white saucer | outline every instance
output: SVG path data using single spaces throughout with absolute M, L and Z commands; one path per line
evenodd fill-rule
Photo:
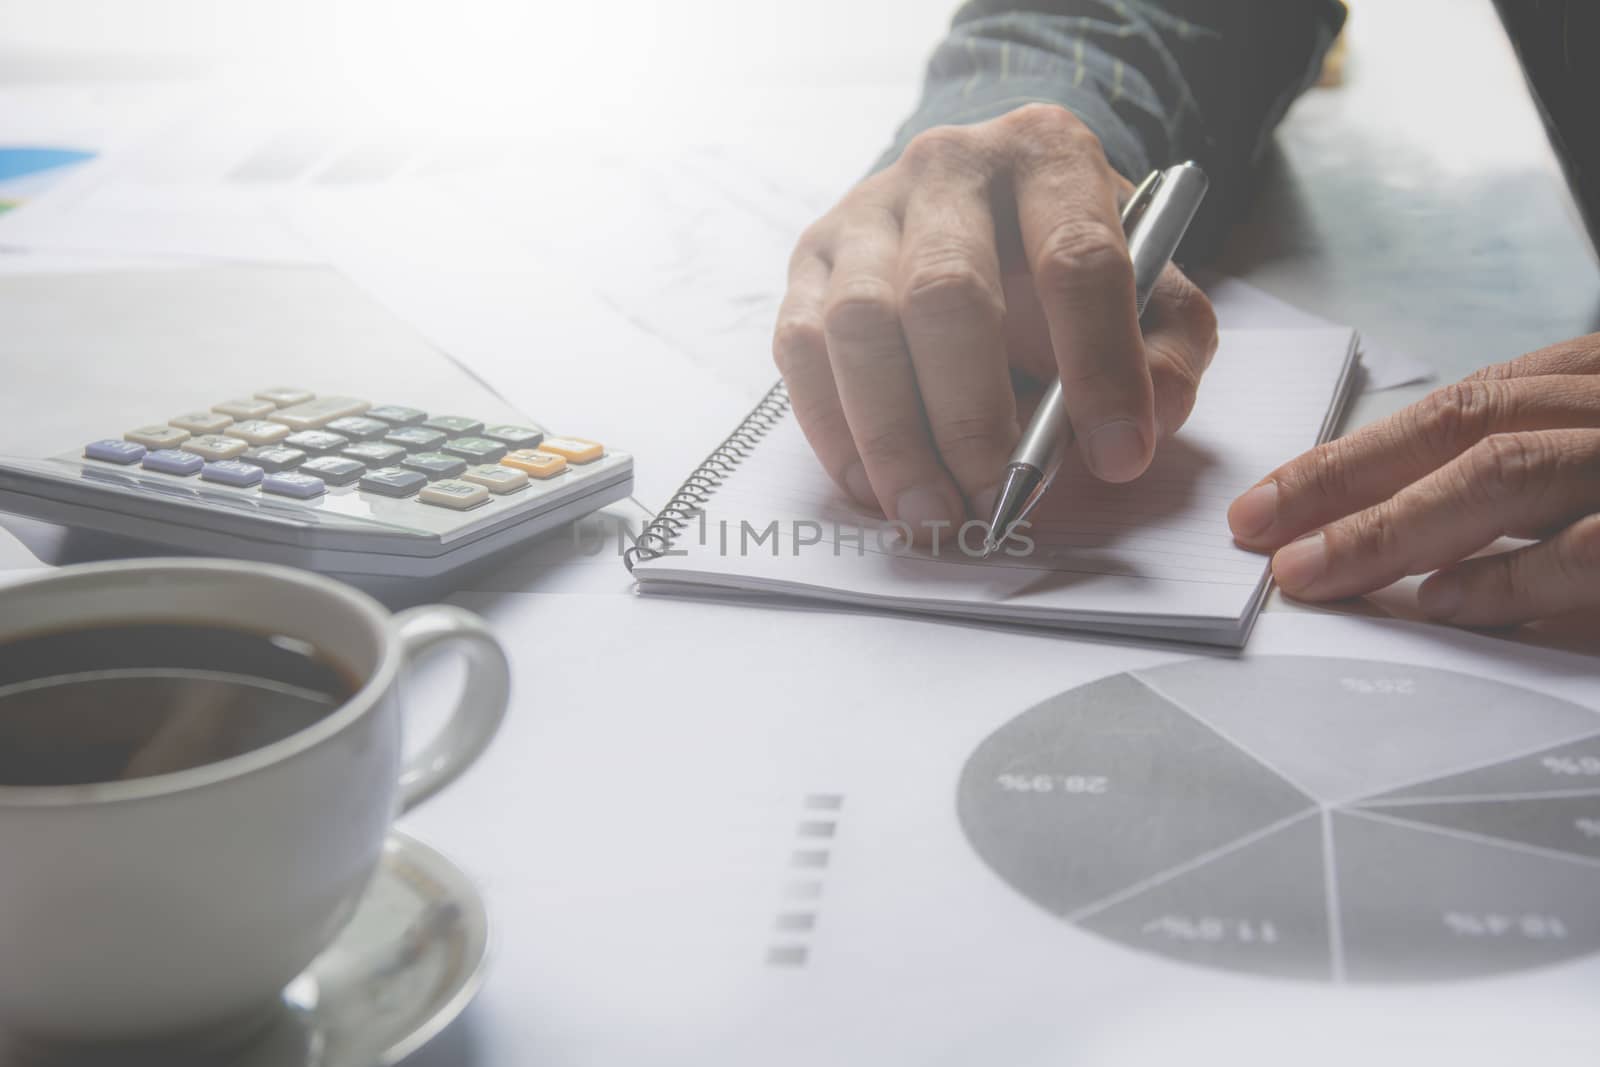
M 200 1059 L 209 1067 L 391 1067 L 439 1034 L 469 1003 L 481 984 L 487 947 L 487 917 L 482 900 L 467 877 L 439 852 L 398 830 L 390 830 L 375 879 L 341 935 L 284 992 L 281 1005 L 248 1042 L 223 1055 L 211 1050 Z M 61 1063 L 174 1064 L 187 1062 L 183 1051 L 153 1047 L 97 1048 L 86 1061 L 82 1050 L 17 1049 L 0 1042 L 0 1067 L 29 1067 Z

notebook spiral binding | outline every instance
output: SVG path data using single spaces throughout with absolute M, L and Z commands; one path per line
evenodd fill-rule
M 630 573 L 638 561 L 658 558 L 670 550 L 675 539 L 687 527 L 723 481 L 735 471 L 765 435 L 779 423 L 790 409 L 790 400 L 785 384 L 781 381 L 774 385 L 731 434 L 719 444 L 688 477 L 657 515 L 650 521 L 632 546 L 623 553 L 624 561 Z

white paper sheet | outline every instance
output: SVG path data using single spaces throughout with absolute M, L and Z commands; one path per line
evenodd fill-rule
M 517 652 L 513 711 L 480 766 L 406 819 L 406 826 L 459 861 L 486 893 L 497 946 L 486 987 L 459 1026 L 454 1041 L 420 1054 L 419 1065 L 1580 1063 L 1600 1032 L 1590 1005 L 1600 966 L 1600 865 L 1474 841 L 1459 901 L 1437 910 L 1426 871 L 1401 854 L 1387 868 L 1345 871 L 1351 886 L 1386 890 L 1346 930 L 1355 969 L 1372 951 L 1373 930 L 1413 950 L 1403 959 L 1459 973 L 1439 911 L 1481 908 L 1474 886 L 1494 882 L 1519 914 L 1543 914 L 1567 900 L 1563 943 L 1537 945 L 1521 934 L 1499 947 L 1478 937 L 1479 979 L 1346 984 L 1245 974 L 1249 964 L 1177 960 L 1169 921 L 1150 940 L 1069 922 L 1028 900 L 970 844 L 958 812 L 966 768 L 1024 710 L 1067 691 L 1125 671 L 1243 669 L 1228 739 L 1218 751 L 1267 750 L 1299 776 L 1300 764 L 1352 775 L 1382 763 L 1379 787 L 1435 777 L 1600 730 L 1595 661 L 1525 649 L 1456 631 L 1329 616 L 1267 616 L 1242 661 L 924 621 L 613 597 L 461 597 Z M 1147 793 L 1169 798 L 1168 815 L 1124 824 L 1126 835 L 1104 836 L 1110 809 L 1073 806 L 1084 794 L 1036 795 L 1059 803 L 1060 842 L 1042 853 L 1116 866 L 1161 844 L 1192 818 L 1215 818 L 1231 802 L 1260 822 L 1261 769 L 1229 773 L 1173 728 L 1145 732 L 1132 704 L 1124 766 L 1096 764 L 1093 743 L 1047 758 L 1108 779 L 1105 804 L 1141 774 L 1138 753 L 1151 753 Z M 1288 890 L 1273 877 L 1237 879 L 1193 914 L 1277 921 L 1288 940 L 1292 918 L 1327 906 L 1322 881 Z M 1267 659 L 1295 655 L 1374 661 L 1315 674 L 1285 695 L 1279 680 L 1252 692 Z M 1475 701 L 1446 708 L 1434 670 L 1462 672 Z M 1296 746 L 1297 730 L 1273 732 L 1276 717 L 1329 729 L 1336 743 Z M 1591 891 L 1580 903 L 1538 887 L 1570 878 Z M 1433 830 L 1406 837 L 1422 849 L 1462 840 Z M 1505 884 L 1490 873 L 1526 863 L 1527 880 Z M 1498 685 L 1523 687 L 1522 698 L 1490 706 Z

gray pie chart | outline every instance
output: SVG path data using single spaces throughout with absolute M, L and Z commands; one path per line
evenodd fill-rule
M 1544 694 L 1471 675 L 1397 663 L 1305 656 L 1259 656 L 1242 659 L 1194 659 L 1104 678 L 1048 699 L 1002 726 L 980 744 L 962 769 L 956 802 L 969 845 L 997 876 L 1023 896 L 1067 922 L 1126 946 L 1183 962 L 1254 975 L 1338 982 L 1399 982 L 1469 978 L 1555 964 L 1600 950 L 1600 713 Z

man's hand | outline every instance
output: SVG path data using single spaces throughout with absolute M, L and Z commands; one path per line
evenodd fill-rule
M 858 501 L 910 526 L 922 540 L 933 525 L 988 518 L 998 484 L 1020 432 L 1017 378 L 1039 382 L 1060 374 L 1079 451 L 1091 472 L 1109 481 L 1128 481 L 1146 470 L 1158 439 L 1175 432 L 1189 414 L 1201 376 L 1216 347 L 1216 321 L 1207 300 L 1178 270 L 1169 268 L 1152 298 L 1141 337 L 1132 271 L 1118 207 L 1131 187 L 1109 167 L 1097 138 L 1071 112 L 1050 105 L 1029 105 L 983 124 L 932 129 L 915 138 L 893 166 L 863 181 L 803 236 L 791 260 L 788 289 L 776 327 L 774 354 L 800 424 L 827 472 Z
M 1440 570 L 1419 589 L 1420 607 L 1431 617 L 1465 625 L 1510 624 L 1600 604 L 1600 334 L 1593 334 L 1484 369 L 1367 428 L 1301 455 L 1235 501 L 1228 514 L 1235 538 L 1245 546 L 1277 550 L 1271 566 L 1284 592 L 1306 600 L 1329 600 L 1373 591 L 1405 575 Z M 1465 559 L 1502 535 L 1538 539 L 1538 543 L 1505 553 Z

